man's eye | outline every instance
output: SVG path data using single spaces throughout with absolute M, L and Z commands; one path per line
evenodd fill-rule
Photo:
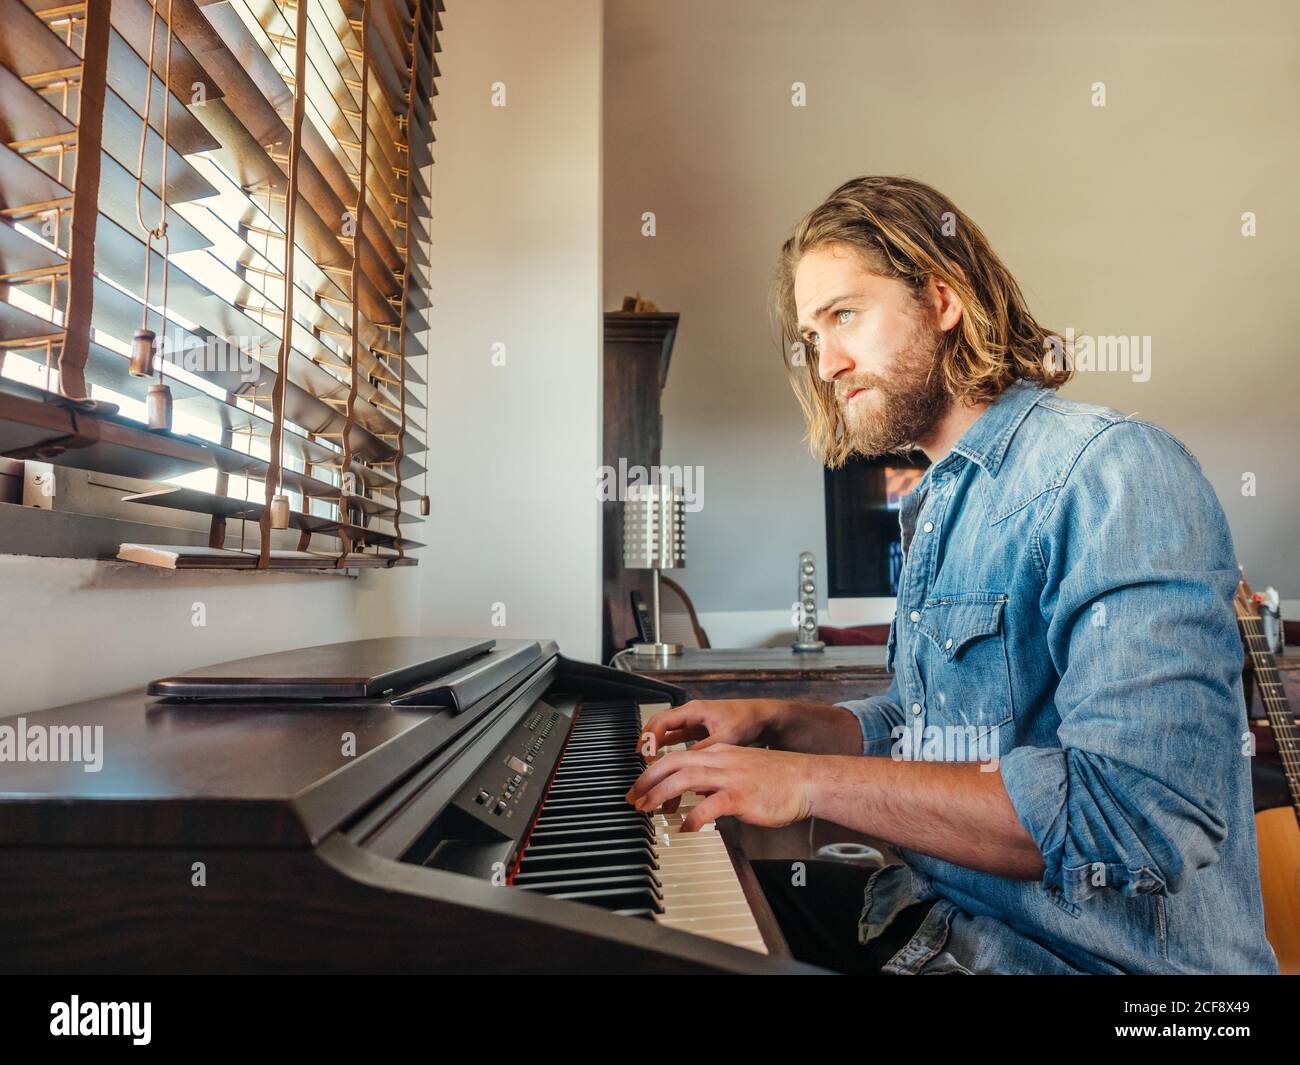
M 857 313 L 853 310 L 849 309 L 841 309 L 836 315 L 838 324 L 846 324 L 851 320 L 851 316 Z

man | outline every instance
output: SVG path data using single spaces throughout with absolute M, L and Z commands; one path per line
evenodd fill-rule
M 1226 519 L 1196 461 L 1173 437 L 1151 425 L 1055 395 L 1072 369 L 1060 337 L 1035 322 L 1015 281 L 976 225 L 936 190 L 909 179 L 868 177 L 847 182 L 804 218 L 784 247 L 776 296 L 793 378 L 815 453 L 834 466 L 850 454 L 877 455 L 920 447 L 932 461 L 900 515 L 905 562 L 887 648 L 893 680 L 886 694 L 832 706 L 770 700 L 696 701 L 655 716 L 646 728 L 658 747 L 695 739 L 693 748 L 655 759 L 628 795 L 641 810 L 675 802 L 687 790 L 705 796 L 686 819 L 691 830 L 723 814 L 768 827 L 816 816 L 892 843 L 905 860 L 845 889 L 852 868 L 812 865 L 805 888 L 787 863 L 773 903 L 805 932 L 805 957 L 844 969 L 904 973 L 1113 973 L 1276 972 L 1276 962 L 1264 936 L 1241 679 L 1242 651 L 1231 606 L 1237 571 Z M 847 897 L 851 916 L 830 912 Z

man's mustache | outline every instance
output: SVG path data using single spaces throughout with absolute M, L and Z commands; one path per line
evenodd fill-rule
M 835 385 L 835 398 L 841 404 L 847 403 L 848 394 L 856 389 L 867 389 L 874 388 L 882 391 L 885 385 L 881 379 L 873 375 L 861 375 L 852 379 L 846 380 L 836 380 Z

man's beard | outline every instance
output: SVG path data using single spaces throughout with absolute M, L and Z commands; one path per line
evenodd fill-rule
M 868 373 L 835 381 L 836 397 L 845 424 L 845 438 L 852 453 L 868 457 L 909 451 L 916 447 L 918 441 L 928 437 L 948 408 L 950 398 L 935 360 L 942 332 L 918 316 L 916 326 L 896 361 L 888 380 Z M 869 388 L 869 392 L 849 404 L 845 397 L 855 388 Z

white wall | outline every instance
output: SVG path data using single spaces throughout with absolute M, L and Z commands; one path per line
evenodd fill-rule
M 206 573 L 153 570 L 125 563 L 0 555 L 0 715 L 26 712 L 117 692 L 193 667 L 275 650 L 414 631 L 418 569 L 362 572 L 357 578 L 328 574 L 231 572 Z
M 433 173 L 433 289 L 430 430 L 430 481 L 433 511 L 420 569 L 424 586 L 422 629 L 431 634 L 551 637 L 571 656 L 596 659 L 600 649 L 599 506 L 595 489 L 600 450 L 601 83 L 602 11 L 599 0 L 570 0 L 533 4 L 496 0 L 453 0 L 444 15 Z M 493 84 L 504 84 L 505 107 L 493 107 Z M 504 345 L 505 365 L 493 365 L 494 345 Z
M 674 575 L 719 627 L 714 643 L 746 639 L 789 610 L 798 551 L 826 553 L 821 472 L 801 444 L 802 426 L 768 322 L 767 291 L 780 244 L 798 218 L 843 180 L 868 173 L 908 174 L 941 188 L 987 232 L 1045 325 L 1089 334 L 1151 335 L 1153 373 L 1145 384 L 1117 374 L 1084 375 L 1063 394 L 1135 412 L 1172 430 L 1197 453 L 1226 508 L 1240 556 L 1256 586 L 1274 584 L 1287 600 L 1300 597 L 1300 504 L 1295 467 L 1300 321 L 1294 252 L 1300 209 L 1294 190 L 1300 147 L 1294 131 L 1300 72 L 1294 57 L 1300 9 L 1288 0 L 1055 3 L 1015 0 L 960 4 L 938 0 L 666 1 L 654 4 L 608 0 L 606 8 L 605 154 L 605 306 L 636 290 L 682 318 L 664 402 L 664 463 L 706 466 L 704 510 L 688 516 L 689 567 Z M 1258 237 L 1239 234 L 1243 211 L 1257 213 Z M 657 236 L 640 236 L 642 212 L 656 212 Z M 1106 82 L 1107 107 L 1091 106 L 1091 85 Z M 807 85 L 807 107 L 790 105 L 795 80 Z M 1257 474 L 1257 496 L 1241 495 L 1244 472 Z

